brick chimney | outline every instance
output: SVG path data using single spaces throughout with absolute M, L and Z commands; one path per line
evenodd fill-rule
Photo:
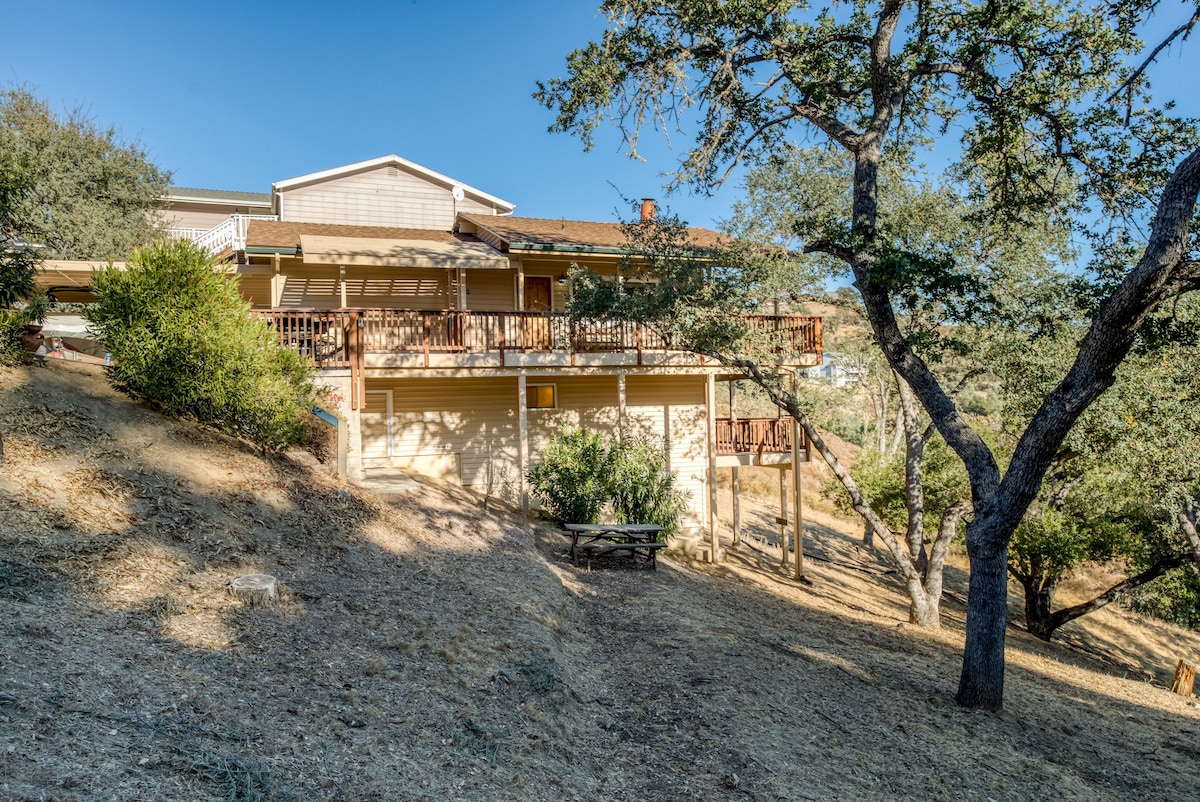
M 655 218 L 656 207 L 655 206 L 655 199 L 651 198 L 643 198 L 641 203 L 640 218 L 641 222 L 653 222 Z

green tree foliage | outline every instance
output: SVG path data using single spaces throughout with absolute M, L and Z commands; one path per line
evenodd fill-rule
M 40 322 L 47 308 L 48 298 L 36 290 L 35 276 L 40 259 L 38 250 L 30 247 L 21 237 L 15 221 L 15 210 L 28 190 L 23 174 L 19 172 L 8 155 L 0 151 L 0 364 L 14 364 L 24 360 L 28 354 L 21 341 L 21 335 L 26 326 Z
M 14 228 L 26 241 L 45 245 L 48 258 L 123 260 L 137 247 L 156 239 L 158 212 L 171 175 L 157 168 L 138 144 L 123 142 L 115 128 L 101 128 L 79 107 L 61 116 L 26 87 L 0 88 L 0 151 L 21 173 L 26 189 L 12 206 Z
M 530 467 L 527 476 L 532 492 L 541 500 L 546 517 L 558 522 L 597 523 L 608 504 L 620 523 L 656 524 L 663 528 L 662 536 L 667 537 L 676 531 L 687 504 L 687 496 L 676 489 L 674 476 L 669 470 L 666 443 L 647 437 L 625 434 L 612 438 L 600 433 L 591 433 L 579 427 L 566 426 L 551 439 L 540 462 Z
M 309 363 L 298 353 L 278 347 L 277 337 L 266 324 L 250 317 L 250 305 L 241 298 L 236 282 L 216 270 L 211 258 L 190 241 L 163 241 L 136 250 L 124 270 L 109 268 L 94 274 L 97 305 L 86 313 L 114 360 L 109 374 L 115 385 L 174 416 L 192 418 L 269 449 L 280 449 L 304 439 L 303 414 L 313 406 L 314 394 Z
M 1191 545 L 1179 517 L 1192 507 L 1200 484 L 1200 467 L 1195 458 L 1200 446 L 1200 304 L 1187 295 L 1150 318 L 1134 349 L 1118 369 L 1113 384 L 1079 419 L 1059 450 L 1031 512 L 1016 530 L 1010 549 L 1010 572 L 1026 589 L 1027 627 L 1046 639 L 1062 624 L 1153 581 L 1160 592 L 1187 591 L 1195 584 L 1184 577 L 1195 573 L 1195 559 L 1188 560 Z M 1058 300 L 1059 322 L 1037 331 L 1013 328 L 980 329 L 978 356 L 1004 384 L 1003 424 L 1014 440 L 1060 377 L 1083 330 L 1083 311 L 1068 298 Z M 1052 612 L 1053 595 L 1061 579 L 1084 563 L 1114 560 L 1122 561 L 1130 577 L 1086 605 Z M 1196 599 L 1180 598 L 1175 605 L 1164 599 L 1154 601 L 1156 609 L 1187 609 Z
M 613 120 L 635 156 L 642 125 L 668 130 L 695 122 L 699 128 L 673 180 L 710 191 L 741 160 L 766 161 L 796 136 L 815 136 L 853 158 L 852 199 L 827 239 L 806 231 L 802 248 L 844 263 L 852 274 L 879 347 L 968 472 L 974 511 L 965 537 L 971 564 L 966 643 L 957 700 L 962 705 L 998 710 L 1003 701 L 1008 545 L 1075 420 L 1109 385 L 1150 313 L 1163 302 L 1200 286 L 1194 218 L 1200 187 L 1200 151 L 1191 122 L 1176 119 L 1150 99 L 1140 29 L 1159 2 L 980 3 L 838 0 L 824 4 L 693 0 L 607 0 L 600 5 L 609 26 L 602 37 L 567 55 L 567 77 L 541 82 L 535 97 L 556 114 L 552 129 L 577 134 L 590 147 L 596 127 Z M 1050 217 L 1107 222 L 1089 228 L 1105 261 L 1089 286 L 1096 305 L 1066 374 L 1036 409 L 1004 470 L 987 444 L 969 425 L 901 319 L 926 319 L 941 308 L 949 321 L 988 302 L 988 286 L 938 250 L 909 249 L 889 233 L 880 216 L 881 168 L 935 143 L 971 191 L 979 222 L 994 218 L 1015 229 Z M 1171 36 L 1183 36 L 1200 18 L 1200 8 L 1191 0 L 1182 6 L 1190 21 Z M 779 399 L 800 420 L 794 400 Z M 954 138 L 932 139 L 953 129 Z

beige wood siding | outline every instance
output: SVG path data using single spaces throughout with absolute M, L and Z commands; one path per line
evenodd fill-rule
M 690 493 L 689 511 L 684 520 L 684 526 L 699 526 L 706 520 L 707 494 L 705 480 L 708 468 L 707 452 L 707 420 L 705 402 L 705 378 L 701 376 L 628 376 L 626 388 L 627 423 L 631 431 L 639 431 L 661 437 L 666 434 L 670 439 L 670 469 L 675 473 L 678 488 Z
M 346 267 L 347 305 L 351 307 L 421 309 L 448 309 L 451 305 L 448 270 L 413 268 L 393 269 L 362 267 Z
M 391 226 L 443 230 L 451 230 L 455 211 L 482 214 L 494 214 L 493 209 L 468 198 L 455 204 L 450 194 L 451 188 L 430 182 L 395 166 L 381 166 L 374 169 L 282 191 L 281 220 L 297 222 L 316 222 L 371 226 Z
M 556 409 L 530 409 L 527 414 L 531 460 L 535 462 L 539 459 L 550 439 L 564 425 L 581 426 L 589 431 L 600 431 L 614 435 L 617 430 L 618 408 L 618 382 L 616 376 L 528 378 L 527 385 L 550 384 L 556 387 Z
M 368 382 L 368 390 L 394 389 L 393 466 L 441 476 L 456 454 L 461 483 L 484 492 L 490 487 L 493 493 L 514 500 L 519 490 L 517 417 L 516 413 L 517 381 L 515 377 L 496 378 L 418 379 L 381 380 Z M 378 444 L 368 443 L 364 427 L 364 457 L 369 447 L 377 452 Z
M 465 274 L 465 283 L 467 290 L 467 309 L 483 311 L 511 311 L 516 309 L 515 271 L 507 270 L 500 271 L 468 270 Z
M 346 306 L 353 307 L 442 310 L 452 305 L 448 270 L 409 268 L 392 269 L 348 267 L 346 271 Z M 308 266 L 292 263 L 282 269 L 283 288 L 280 305 L 285 308 L 305 308 L 328 309 L 341 307 L 340 269 L 336 266 Z
M 390 463 L 398 468 L 455 480 L 479 490 L 515 500 L 519 487 L 517 377 L 371 380 L 368 390 L 394 390 L 393 456 Z M 706 424 L 703 376 L 657 377 L 631 376 L 627 378 L 627 422 L 629 431 L 670 438 L 670 466 L 681 489 L 691 494 L 684 526 L 698 526 L 704 519 L 707 501 L 704 480 L 707 469 Z M 614 434 L 618 427 L 618 380 L 615 375 L 529 378 L 527 384 L 553 384 L 556 388 L 557 409 L 527 411 L 530 463 L 537 463 L 551 437 L 565 424 L 580 425 L 589 430 Z M 363 427 L 363 456 L 369 458 L 384 454 L 386 429 L 373 422 L 369 427 L 367 414 L 375 415 L 373 398 L 384 398 L 367 393 Z
M 228 203 L 171 202 L 168 208 L 162 212 L 165 227 L 210 229 L 229 219 L 230 215 L 239 214 L 271 215 L 270 203 L 260 206 L 239 205 Z
M 279 306 L 286 308 L 301 308 L 332 309 L 341 307 L 341 297 L 339 283 L 339 274 L 337 268 L 318 267 L 309 267 L 301 265 L 292 265 L 281 271 L 283 287 Z
M 248 302 L 255 306 L 271 306 L 271 276 L 267 274 L 239 274 L 238 277 L 240 293 Z

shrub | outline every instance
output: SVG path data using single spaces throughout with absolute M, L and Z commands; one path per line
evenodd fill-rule
M 20 337 L 28 325 L 40 322 L 46 311 L 49 298 L 37 290 L 35 278 L 39 262 L 38 251 L 22 245 L 15 223 L 14 207 L 29 192 L 25 177 L 13 166 L 10 154 L 0 152 L 0 365 L 12 365 L 28 360 L 29 354 Z
M 626 437 L 614 439 L 576 427 L 564 427 L 549 443 L 542 461 L 528 471 L 527 476 L 532 492 L 543 502 L 543 512 L 552 520 L 559 522 L 597 523 L 605 504 L 610 504 L 619 523 L 655 523 L 663 528 L 663 538 L 674 533 L 686 508 L 688 496 L 675 488 L 675 479 L 668 469 L 666 443 L 647 437 Z
M 309 363 L 300 354 L 281 348 L 267 325 L 250 317 L 249 304 L 240 297 L 236 283 L 215 270 L 212 258 L 188 240 L 162 241 L 136 251 L 123 271 L 109 268 L 94 275 L 97 303 L 86 315 L 113 356 L 109 374 L 115 386 L 152 404 L 171 416 L 192 418 L 274 451 L 304 440 L 303 414 L 312 407 L 314 393 Z
M 687 506 L 688 496 L 675 488 L 675 479 L 669 469 L 667 443 L 646 437 L 625 436 L 613 442 L 609 452 L 609 494 L 618 522 L 662 525 L 664 538 L 674 533 Z
M 601 510 L 608 498 L 609 486 L 606 480 L 608 457 L 608 444 L 602 434 L 590 434 L 579 427 L 564 427 L 548 444 L 542 461 L 528 469 L 527 476 L 532 491 L 542 502 L 544 513 L 552 520 L 559 522 L 598 523 Z
M 1179 570 L 1171 572 L 1122 596 L 1120 602 L 1131 610 L 1195 630 L 1200 630 L 1200 575 L 1193 566 L 1188 565 Z

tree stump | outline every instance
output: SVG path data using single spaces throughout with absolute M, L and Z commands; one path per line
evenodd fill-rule
M 250 606 L 256 606 L 273 603 L 277 598 L 277 581 L 274 576 L 259 574 L 251 574 L 237 577 L 229 581 L 227 586 L 230 593 L 244 603 Z
M 1196 670 L 1196 666 L 1185 663 L 1183 659 L 1179 659 L 1175 671 L 1174 679 L 1171 690 L 1177 694 L 1190 697 L 1193 693 L 1194 683 Z

